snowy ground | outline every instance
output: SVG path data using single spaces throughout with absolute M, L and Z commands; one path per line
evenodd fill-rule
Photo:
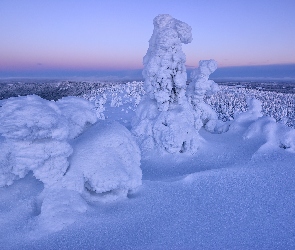
M 102 202 L 98 200 L 87 201 L 87 211 L 77 215 L 73 214 L 75 222 L 56 232 L 46 230 L 33 223 L 35 218 L 40 215 L 40 205 L 37 198 L 44 188 L 43 183 L 35 178 L 31 172 L 23 178 L 15 181 L 12 185 L 0 188 L 0 249 L 7 249 L 295 249 L 295 142 L 287 139 L 294 139 L 294 132 L 286 133 L 283 127 L 264 126 L 267 122 L 250 119 L 236 124 L 229 131 L 222 134 L 212 134 L 202 129 L 199 134 L 206 140 L 196 154 L 169 154 L 158 150 L 141 152 L 142 185 L 135 190 L 128 193 L 128 197 L 109 202 Z M 125 92 L 120 95 L 110 93 L 105 105 L 97 103 L 98 110 L 102 111 L 107 121 L 117 120 L 128 129 L 131 130 L 131 120 L 134 115 L 136 96 L 126 96 Z M 94 96 L 83 96 L 88 100 Z

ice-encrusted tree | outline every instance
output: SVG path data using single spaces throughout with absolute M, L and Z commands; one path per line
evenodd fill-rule
M 175 103 L 180 103 L 184 100 L 185 96 L 186 83 L 187 77 L 185 64 L 186 58 L 182 50 L 182 43 L 186 44 L 192 41 L 191 27 L 187 24 L 178 20 L 167 14 L 159 15 L 154 19 L 154 30 L 152 36 L 149 41 L 149 47 L 147 52 L 143 59 L 144 68 L 143 73 L 145 80 L 145 88 L 151 98 L 156 100 L 159 111 L 166 111 Z
M 144 87 L 147 94 L 142 100 L 137 109 L 136 116 L 133 121 L 133 132 L 140 141 L 142 148 L 152 148 L 156 145 L 171 153 L 182 152 L 188 151 L 194 153 L 199 146 L 201 139 L 195 126 L 195 112 L 185 96 L 187 77 L 185 63 L 186 59 L 181 46 L 182 43 L 188 43 L 192 41 L 191 27 L 187 24 L 165 14 L 166 15 L 158 15 L 154 20 L 154 30 L 151 38 L 149 42 L 149 47 L 147 53 L 143 59 L 144 68 L 143 73 L 145 80 Z
M 218 119 L 216 112 L 212 109 L 210 105 L 206 104 L 204 101 L 204 96 L 209 96 L 215 93 L 219 90 L 218 84 L 216 84 L 213 80 L 209 80 L 210 74 L 214 72 L 217 68 L 217 62 L 212 59 L 208 60 L 201 60 L 199 63 L 199 67 L 192 71 L 191 76 L 191 82 L 188 88 L 187 94 L 188 98 L 194 109 L 198 118 L 198 124 L 196 124 L 197 128 L 205 127 L 205 129 L 211 132 L 215 132 Z

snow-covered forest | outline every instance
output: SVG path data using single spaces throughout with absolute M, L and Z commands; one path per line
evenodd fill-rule
M 247 84 L 218 84 L 209 77 L 219 66 L 214 59 L 201 60 L 198 67 L 187 75 L 182 45 L 192 41 L 191 26 L 168 15 L 159 15 L 154 20 L 154 29 L 144 61 L 144 82 L 55 81 L 37 82 L 1 82 L 0 122 L 0 249 L 294 249 L 295 245 L 295 150 L 295 94 L 258 88 L 249 88 Z

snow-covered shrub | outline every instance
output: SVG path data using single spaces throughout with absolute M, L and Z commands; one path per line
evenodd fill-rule
M 140 167 L 140 151 L 135 141 L 129 131 L 123 126 L 116 122 L 111 122 L 99 121 L 80 136 L 73 141 L 73 147 L 74 151 L 71 157 L 69 170 L 64 177 L 61 185 L 70 190 L 74 190 L 82 194 L 92 196 L 88 193 L 98 194 L 100 198 L 115 199 L 121 196 L 126 196 L 128 191 L 137 188 L 141 183 L 142 173 Z
M 0 158 L 2 163 L 0 172 L 1 178 L 0 186 L 12 184 L 13 180 L 24 177 L 31 169 L 34 173 L 34 175 L 46 184 L 50 184 L 61 178 L 65 172 L 68 166 L 67 158 L 72 152 L 72 148 L 67 142 L 69 131 L 66 118 L 62 114 L 55 102 L 47 101 L 37 96 L 28 96 L 24 97 L 11 98 L 5 101 L 0 109 L 0 132 L 5 139 L 1 142 L 1 148 L 5 148 L 0 153 Z
M 280 123 L 277 123 L 274 118 L 264 116 L 259 118 L 251 124 L 244 134 L 244 139 L 262 138 L 265 142 L 260 148 L 260 150 L 272 148 L 282 148 L 294 153 L 295 151 L 295 130 L 288 127 Z
M 83 99 L 75 97 L 70 97 L 64 98 L 57 102 L 44 100 L 38 96 L 32 95 L 33 96 L 18 97 L 10 98 L 4 101 L 0 110 L 0 134 L 2 135 L 1 148 L 6 150 L 1 150 L 0 155 L 1 166 L 0 171 L 0 186 L 8 185 L 12 184 L 13 180 L 24 177 L 29 171 L 33 171 L 35 177 L 39 179 L 46 185 L 52 185 L 62 178 L 68 167 L 68 158 L 72 152 L 72 148 L 68 141 L 80 134 L 87 125 L 96 121 L 96 116 L 91 104 Z
M 209 105 L 204 102 L 204 98 L 213 94 L 217 92 L 219 89 L 218 85 L 212 80 L 209 80 L 209 75 L 214 72 L 217 68 L 217 62 L 212 59 L 210 60 L 201 60 L 199 63 L 199 67 L 193 71 L 192 70 L 191 77 L 192 80 L 188 88 L 187 93 L 189 100 L 193 107 L 196 112 L 199 121 L 197 127 L 198 130 L 202 127 L 211 132 L 216 132 L 217 128 L 216 127 L 218 121 L 218 117 L 216 112 L 212 109 L 210 105 Z
M 186 60 L 185 55 L 182 50 L 181 43 L 189 44 L 192 40 L 191 29 L 189 25 L 174 18 L 169 15 L 158 15 L 154 20 L 154 30 L 152 36 L 149 41 L 149 47 L 147 52 L 143 59 L 144 68 L 143 73 L 145 80 L 145 89 L 149 96 L 157 101 L 157 104 L 160 111 L 167 111 L 172 104 L 181 103 L 185 96 L 186 83 L 187 77 L 185 63 Z
M 242 113 L 238 113 L 235 118 L 231 123 L 230 128 L 231 131 L 238 132 L 245 131 L 243 134 L 243 138 L 248 140 L 253 139 L 259 140 L 264 142 L 258 151 L 265 149 L 269 150 L 271 148 L 281 148 L 289 150 L 287 151 L 295 152 L 295 130 L 288 127 L 284 124 L 276 122 L 274 118 L 267 116 L 262 115 L 262 104 L 258 99 L 248 97 L 247 102 L 248 110 Z
M 196 118 L 195 112 L 185 96 L 187 78 L 185 64 L 185 54 L 182 52 L 181 43 L 188 43 L 192 41 L 191 28 L 187 24 L 175 19 L 169 15 L 159 15 L 154 20 L 154 30 L 151 38 L 149 42 L 149 48 L 143 60 L 144 67 L 143 74 L 145 78 L 144 88 L 147 96 L 143 98 L 137 108 L 135 117 L 132 122 L 132 131 L 139 140 L 142 148 L 151 149 L 156 145 L 171 153 L 182 152 L 188 152 L 195 153 L 200 143 L 200 137 L 196 128 L 195 118 Z

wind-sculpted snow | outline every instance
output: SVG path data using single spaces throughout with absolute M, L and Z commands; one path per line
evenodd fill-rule
M 245 131 L 242 136 L 246 140 L 260 140 L 263 142 L 262 144 L 255 154 L 259 153 L 263 151 L 267 152 L 272 149 L 276 149 L 281 148 L 293 153 L 295 153 L 295 130 L 290 128 L 283 124 L 277 123 L 275 119 L 267 116 L 263 116 L 262 111 L 262 104 L 259 100 L 252 98 L 248 98 L 247 101 L 248 110 L 244 112 L 240 113 L 236 115 L 234 120 L 230 124 L 230 131 L 236 131 L 234 132 Z
M 45 188 L 39 197 L 40 214 L 35 220 L 36 227 L 46 231 L 58 231 L 71 224 L 75 221 L 80 214 L 85 212 L 88 208 L 87 202 L 108 202 L 127 197 L 127 193 L 141 185 L 142 173 L 140 166 L 141 153 L 138 147 L 128 130 L 118 123 L 114 122 L 99 121 L 88 129 L 82 134 L 71 142 L 73 149 L 73 153 L 70 158 L 70 165 L 63 177 L 50 188 Z
M 35 177 L 39 179 L 46 185 L 52 185 L 57 181 L 62 178 L 68 167 L 68 157 L 72 154 L 72 149 L 68 139 L 72 139 L 81 134 L 87 125 L 95 123 L 97 119 L 91 103 L 85 100 L 75 97 L 66 97 L 56 102 L 44 100 L 36 95 L 23 97 L 16 97 L 8 99 L 2 103 L 0 115 L 0 133 L 4 138 L 1 144 L 4 149 L 0 154 L 1 163 L 6 167 L 1 168 L 0 180 L 0 186 L 12 184 L 13 180 L 19 178 L 23 178 L 29 171 L 33 171 Z

